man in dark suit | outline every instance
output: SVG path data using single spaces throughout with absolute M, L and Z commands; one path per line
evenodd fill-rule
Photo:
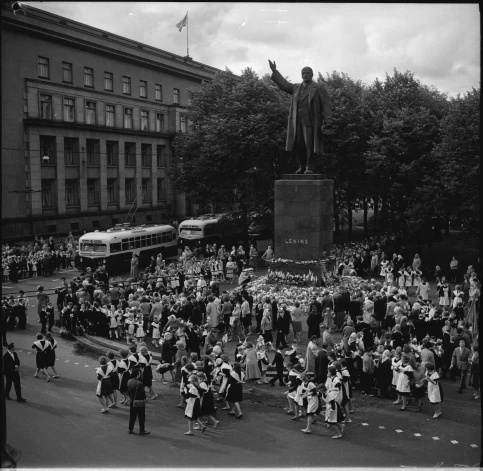
M 130 406 L 129 429 L 129 433 L 132 434 L 136 418 L 139 418 L 139 435 L 147 435 L 151 432 L 145 431 L 145 404 L 140 402 L 140 406 L 136 406 L 135 401 L 146 401 L 146 396 L 143 383 L 141 380 L 141 370 L 139 367 L 135 366 L 132 371 L 131 378 L 127 383 L 129 398 L 130 396 Z
M 10 391 L 13 383 L 17 397 L 17 402 L 26 402 L 26 399 L 22 398 L 21 391 L 21 387 L 19 371 L 20 362 L 17 354 L 14 350 L 14 342 L 7 345 L 8 350 L 3 357 L 4 365 L 4 374 L 6 378 L 6 385 L 5 392 L 7 400 L 10 400 Z
M 327 350 L 328 346 L 327 344 L 323 344 L 321 350 L 319 350 L 316 359 L 316 382 L 319 384 L 325 384 L 327 378 L 329 362 L 328 354 Z
M 453 353 L 451 366 L 454 368 L 455 367 L 459 370 L 460 374 L 460 386 L 458 390 L 458 393 L 462 394 L 462 390 L 466 388 L 466 378 L 469 368 L 469 358 L 471 353 L 469 349 L 465 345 L 465 340 L 461 339 L 459 342 L 459 346 L 455 348 Z
M 300 162 L 300 167 L 295 173 L 313 174 L 316 167 L 315 156 L 322 153 L 323 149 L 322 134 L 332 134 L 332 112 L 330 98 L 323 85 L 312 80 L 314 71 L 309 67 L 304 67 L 301 72 L 303 82 L 299 84 L 291 84 L 279 73 L 274 62 L 269 61 L 269 65 L 273 73 L 271 78 L 281 90 L 292 95 L 291 105 L 289 113 L 286 146 L 286 151 L 295 151 Z

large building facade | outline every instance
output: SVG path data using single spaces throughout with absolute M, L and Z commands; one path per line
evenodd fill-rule
M 173 154 L 172 144 L 175 134 L 188 131 L 185 112 L 189 99 L 188 89 L 200 88 L 204 81 L 209 81 L 218 70 L 185 57 L 178 56 L 29 6 L 27 15 L 14 15 L 10 8 L 2 6 L 2 231 L 5 238 L 105 229 L 115 224 L 132 220 L 137 224 L 170 220 L 190 215 L 193 208 L 168 180 L 167 169 Z

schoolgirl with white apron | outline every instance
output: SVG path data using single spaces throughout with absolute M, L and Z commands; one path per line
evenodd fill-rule
M 134 315 L 131 313 L 129 313 L 124 325 L 125 326 L 126 340 L 128 345 L 131 344 L 131 340 L 134 336 L 135 328 L 135 324 Z
M 159 326 L 159 322 L 157 318 L 157 316 L 154 321 L 150 324 L 153 328 L 152 335 L 152 340 L 153 338 L 152 344 L 157 347 L 159 347 L 159 339 L 161 338 L 160 333 Z
M 405 281 L 405 285 L 406 287 L 410 287 L 413 286 L 412 274 L 412 270 L 411 267 L 409 267 L 405 270 L 404 271 Z
M 417 268 L 418 269 L 413 270 L 412 272 L 413 282 L 413 286 L 417 288 L 421 283 L 421 279 L 422 271 Z
M 135 323 L 137 326 L 137 327 L 135 335 L 138 340 L 139 341 L 143 341 L 145 334 L 143 327 L 143 319 L 142 314 L 140 317 L 139 315 Z
M 41 334 L 38 333 L 37 340 L 33 343 L 32 348 L 36 350 L 36 372 L 33 377 L 38 377 L 38 374 L 41 370 L 47 377 L 47 382 L 50 382 L 50 376 L 46 370 L 47 366 L 47 351 L 50 347 L 50 343 L 46 340 L 45 340 Z

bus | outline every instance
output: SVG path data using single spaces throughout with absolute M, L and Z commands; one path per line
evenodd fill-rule
M 149 265 L 152 254 L 156 257 L 160 252 L 165 260 L 166 259 L 178 256 L 178 247 L 176 229 L 170 225 L 154 224 L 147 224 L 139 226 L 131 226 L 127 224 L 119 224 L 112 228 L 102 232 L 98 230 L 85 234 L 79 238 L 79 250 L 80 264 L 76 267 L 81 268 L 90 267 L 93 271 L 103 264 L 107 265 L 106 269 L 110 276 L 125 272 L 130 270 L 130 261 L 134 252 L 139 258 L 139 267 Z
M 180 223 L 179 228 L 179 245 L 191 247 L 201 244 L 201 246 L 208 244 L 217 243 L 218 247 L 223 243 L 228 250 L 234 245 L 243 240 L 243 227 L 240 212 L 229 212 L 231 213 L 208 214 L 185 220 Z

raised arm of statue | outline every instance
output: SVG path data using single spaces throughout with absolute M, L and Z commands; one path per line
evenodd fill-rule
M 293 84 L 289 83 L 285 78 L 283 78 L 276 68 L 276 63 L 269 60 L 269 65 L 272 71 L 272 74 L 271 78 L 277 85 L 281 90 L 287 92 L 285 93 L 293 94 Z

